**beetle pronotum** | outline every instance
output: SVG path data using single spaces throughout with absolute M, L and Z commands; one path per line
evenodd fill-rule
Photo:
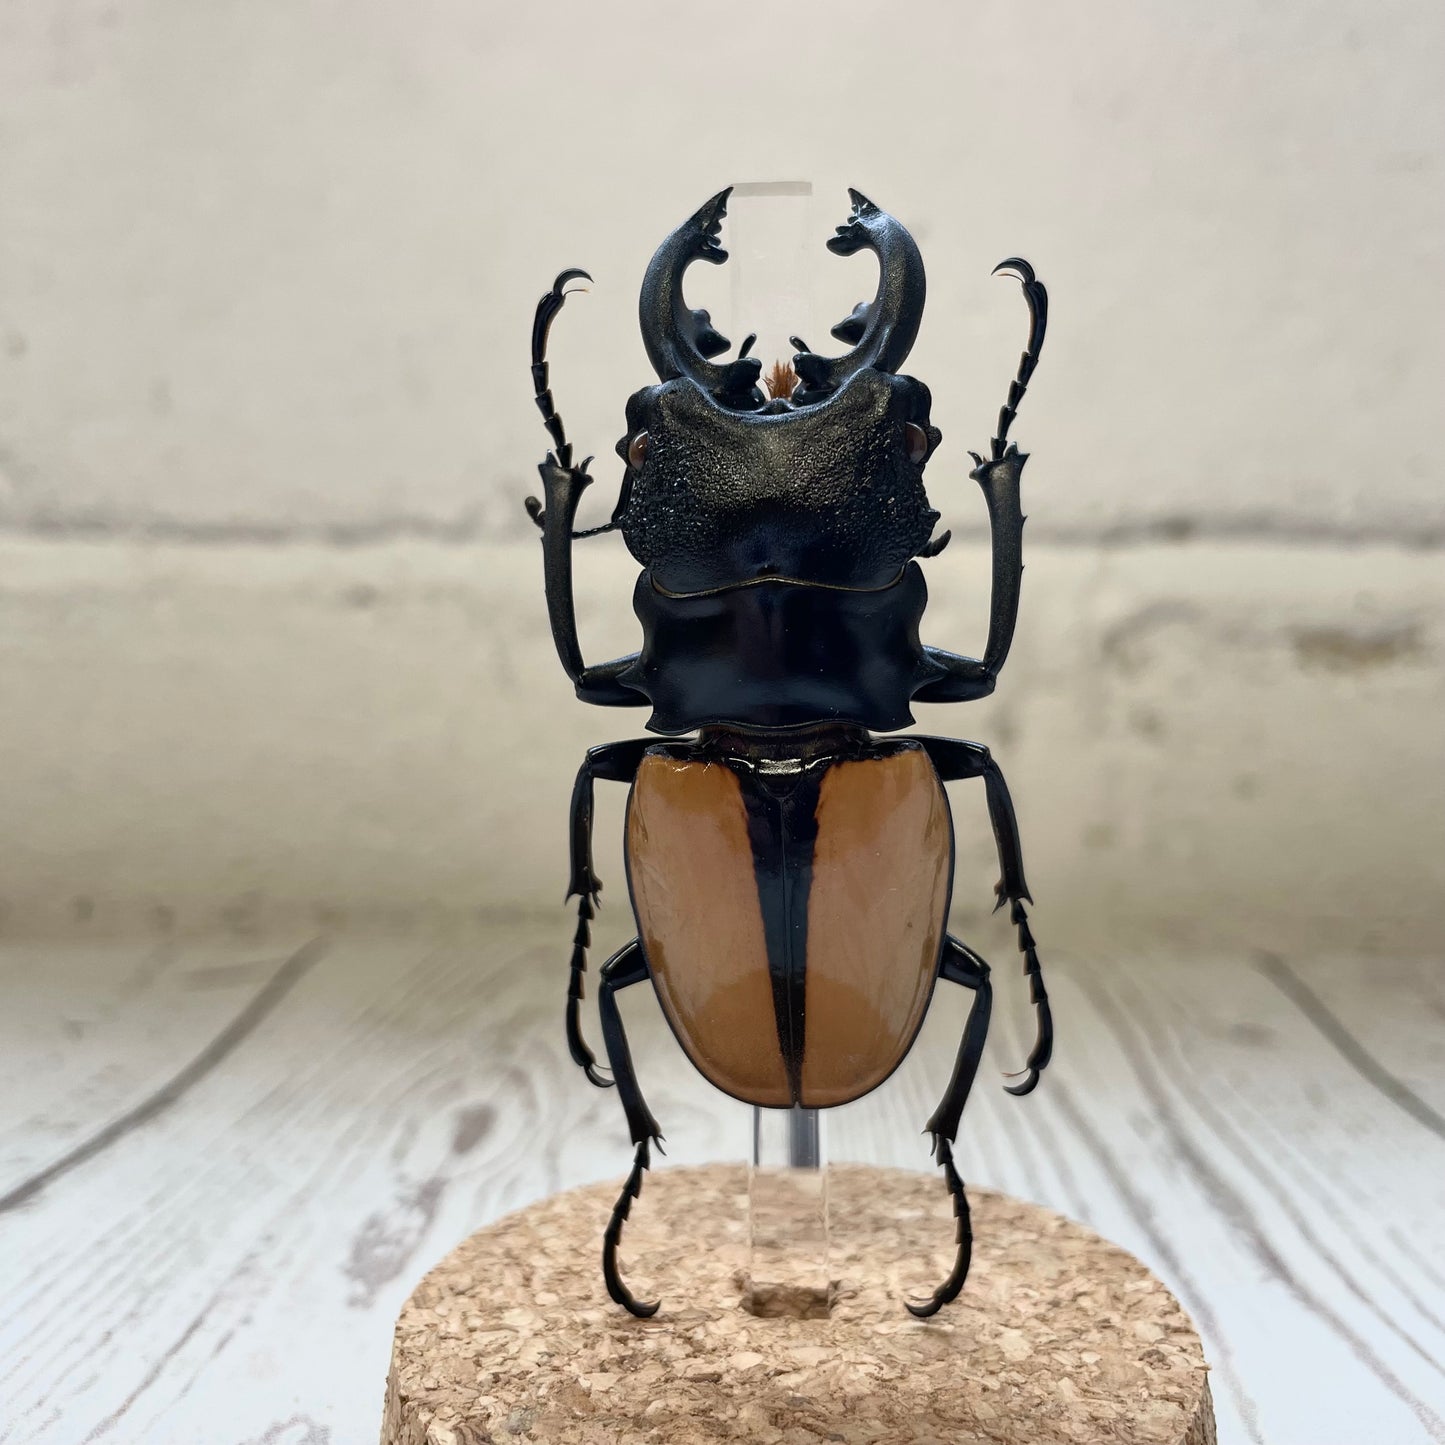
M 990 627 L 982 660 L 923 644 L 918 631 L 928 596 L 920 563 L 947 545 L 923 486 L 923 469 L 940 442 L 927 386 L 900 371 L 920 326 L 926 292 L 922 258 L 906 228 L 855 190 L 850 218 L 826 244 L 837 255 L 874 251 L 881 270 L 876 294 L 831 331 L 848 349 L 830 359 L 795 337 L 791 367 L 775 367 L 766 398 L 750 336 L 726 363 L 730 343 L 683 300 L 682 277 L 693 260 L 725 261 L 718 238 L 729 192 L 718 193 L 662 243 L 647 269 L 639 302 L 643 342 L 660 382 L 630 397 L 618 452 L 627 465 L 611 521 L 583 533 L 573 529 L 591 458 L 577 465 L 553 403 L 545 354 L 549 329 L 579 271 L 564 271 L 538 305 L 531 344 L 535 397 L 555 447 L 540 468 L 545 498 L 526 501 L 542 535 L 548 617 L 561 661 L 581 700 L 603 706 L 651 706 L 650 737 L 593 748 L 583 761 L 572 796 L 569 897 L 579 898 L 566 1011 L 568 1049 L 594 1085 L 617 1086 L 636 1156 L 604 1237 L 603 1270 L 610 1296 L 637 1316 L 655 1313 L 623 1284 L 616 1260 L 622 1229 L 661 1134 L 639 1087 L 615 996 L 647 978 L 689 1059 L 718 1088 L 754 1106 L 824 1108 L 850 1102 L 880 1084 L 908 1053 L 940 977 L 974 992 L 949 1087 L 926 1126 L 957 1214 L 957 1258 L 947 1279 L 911 1312 L 925 1318 L 958 1295 L 968 1272 L 972 1239 L 967 1200 L 952 1149 L 987 1034 L 992 1000 L 988 964 L 947 930 L 955 849 L 945 781 L 982 778 L 1000 861 L 998 905 L 1010 908 L 1037 1018 L 1037 1036 L 1016 1094 L 1029 1093 L 1052 1054 L 1051 1013 L 1024 905 L 1030 901 L 1009 789 L 986 746 L 937 736 L 876 737 L 911 725 L 910 701 L 959 702 L 991 694 L 1014 635 L 1022 574 L 1020 480 L 1026 458 L 1007 436 L 1044 341 L 1048 296 L 1027 262 L 1013 257 L 997 266 L 1021 280 L 1032 325 L 986 460 L 972 453 L 990 519 L 993 565 Z M 592 921 L 600 889 L 591 854 L 594 779 L 629 783 L 625 859 L 638 936 L 602 966 L 598 1012 L 612 1077 L 598 1068 L 578 1019 Z M 641 651 L 607 663 L 586 664 L 578 641 L 570 565 L 574 540 L 618 529 L 642 568 L 632 600 L 644 634 Z

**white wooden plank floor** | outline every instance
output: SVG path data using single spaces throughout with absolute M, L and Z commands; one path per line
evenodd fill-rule
M 0 1444 L 348 1445 L 375 1440 L 392 1319 L 416 1277 L 469 1230 L 553 1189 L 621 1174 L 630 1155 L 615 1096 L 591 1090 L 567 1061 L 560 1026 L 569 921 L 433 939 L 297 939 L 275 943 L 0 946 Z M 981 1076 L 962 1136 L 964 1176 L 1061 1208 L 1135 1251 L 1177 1289 L 1205 1335 L 1225 1445 L 1401 1445 L 1445 1441 L 1445 991 L 1439 962 L 1346 958 L 1071 958 L 1054 950 L 1048 959 L 1060 1035 L 1057 1062 L 1034 1097 L 1015 1102 Z M 829 1118 L 831 1156 L 927 1168 L 921 1128 L 946 1077 L 967 998 L 944 987 L 915 1055 L 882 1091 Z M 650 998 L 626 1001 L 642 1078 L 676 1163 L 743 1157 L 748 1111 L 714 1094 L 683 1062 Z M 992 1062 L 1015 1068 L 1025 1049 L 1024 985 L 1001 965 Z

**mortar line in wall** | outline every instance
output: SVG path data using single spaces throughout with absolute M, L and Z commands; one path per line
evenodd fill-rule
M 296 525 L 236 522 L 213 524 L 161 519 L 132 523 L 79 519 L 49 519 L 0 524 L 0 541 L 25 541 L 149 543 L 198 546 L 326 546 L 341 550 L 384 545 L 400 541 L 428 541 L 443 545 L 522 544 L 534 535 L 512 529 L 494 535 L 480 522 L 404 517 L 350 525 Z M 1175 517 L 1093 527 L 1078 527 L 1029 523 L 1028 543 L 1083 549 L 1121 549 L 1226 542 L 1266 546 L 1335 547 L 1346 551 L 1387 545 L 1413 552 L 1445 551 L 1445 527 L 1412 528 L 1377 525 L 1353 527 L 1328 523 L 1292 522 L 1270 518 L 1206 519 Z M 952 524 L 957 542 L 986 543 L 989 534 L 985 525 Z

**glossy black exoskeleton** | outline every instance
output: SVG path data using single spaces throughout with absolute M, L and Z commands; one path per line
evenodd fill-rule
M 590 474 L 574 457 L 551 394 L 545 351 L 550 326 L 580 270 L 564 271 L 538 305 L 531 347 L 536 398 L 555 447 L 540 468 L 545 498 L 526 503 L 542 534 L 547 605 L 557 652 L 582 701 L 605 706 L 651 706 L 648 728 L 675 740 L 641 739 L 594 748 L 583 762 L 572 798 L 570 896 L 580 900 L 565 1018 L 570 1053 L 594 1085 L 617 1085 L 637 1154 L 604 1240 L 604 1273 L 612 1298 L 637 1314 L 652 1314 L 621 1282 L 616 1248 L 660 1132 L 639 1089 L 617 1005 L 618 990 L 651 978 L 670 1024 L 695 1064 L 719 1087 L 761 1107 L 830 1107 L 874 1088 L 909 1050 L 938 977 L 975 992 L 951 1083 L 927 1126 L 958 1215 L 956 1266 L 928 1300 L 907 1307 L 925 1317 L 958 1295 L 968 1270 L 972 1240 L 967 1202 L 951 1151 L 987 1033 L 991 999 L 988 964 L 945 930 L 953 864 L 952 822 L 941 782 L 982 778 L 1001 864 L 997 904 L 1010 907 L 1037 1017 L 1037 1037 L 1016 1095 L 1031 1091 L 1052 1054 L 1051 1013 L 1024 907 L 1029 898 L 1009 790 L 985 746 L 939 737 L 875 738 L 912 724 L 911 701 L 958 702 L 992 693 L 1015 631 L 1021 575 L 1020 453 L 1007 436 L 1046 334 L 1047 296 L 1028 263 L 1014 257 L 997 266 L 1021 280 L 1032 326 L 987 459 L 973 454 L 990 521 L 993 562 L 991 624 L 981 660 L 922 643 L 919 633 L 928 595 L 920 562 L 944 549 L 922 475 L 940 441 L 927 386 L 900 371 L 920 327 L 926 290 L 922 257 L 905 227 L 854 190 L 852 214 L 827 245 L 836 255 L 872 250 L 881 270 L 876 293 L 831 332 L 848 349 L 830 358 L 792 337 L 797 353 L 763 387 L 751 336 L 728 362 L 729 343 L 682 296 L 689 264 L 726 260 L 718 238 L 729 192 L 719 193 L 668 237 L 652 258 L 643 283 L 639 315 L 648 356 L 660 380 L 630 397 L 618 452 L 627 466 L 611 521 L 583 533 L 573 525 Z M 599 1009 L 612 1078 L 598 1069 L 578 1020 L 591 924 L 601 885 L 591 866 L 593 781 L 628 782 L 628 884 L 640 935 L 603 966 Z M 642 567 L 633 600 L 644 638 L 639 652 L 601 665 L 584 662 L 577 634 L 570 562 L 574 540 L 616 529 Z

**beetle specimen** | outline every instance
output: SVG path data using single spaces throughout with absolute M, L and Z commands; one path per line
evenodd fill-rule
M 636 1299 L 618 1273 L 617 1246 L 661 1130 L 641 1095 L 616 994 L 650 977 L 665 1016 L 693 1064 L 718 1088 L 754 1106 L 824 1108 L 850 1102 L 882 1083 L 909 1051 L 940 977 L 974 992 L 951 1080 L 926 1129 L 955 1205 L 957 1250 L 952 1273 L 912 1314 L 926 1318 L 959 1294 L 969 1269 L 972 1240 L 968 1203 L 952 1150 L 989 1027 L 989 965 L 946 930 L 953 874 L 953 827 L 943 782 L 982 778 L 1001 867 L 997 905 L 1010 907 L 1038 1027 L 1018 1095 L 1031 1091 L 1052 1054 L 1052 1017 L 1024 907 L 1029 898 L 1009 790 L 986 746 L 941 737 L 876 738 L 911 724 L 910 699 L 955 703 L 991 694 L 1014 635 L 1021 581 L 1020 453 L 1007 436 L 1044 341 L 1048 297 L 1027 262 L 1013 257 L 996 267 L 1021 281 L 1032 325 L 987 458 L 972 454 L 991 523 L 992 601 L 984 658 L 964 657 L 919 641 L 927 593 L 920 563 L 947 545 L 923 486 L 923 469 L 940 442 L 926 385 L 899 372 L 920 327 L 925 295 L 923 260 L 907 229 L 855 190 L 850 218 L 826 244 L 837 255 L 872 250 L 881 268 L 876 294 L 831 331 L 849 349 L 830 359 L 794 336 L 792 365 L 775 367 L 765 397 L 750 336 L 732 361 L 717 361 L 731 346 L 682 296 L 683 275 L 694 260 L 721 263 L 725 189 L 664 240 L 646 271 L 639 304 L 643 342 L 660 382 L 631 396 L 618 452 L 627 465 L 610 522 L 581 532 L 573 529 L 591 458 L 575 465 L 544 360 L 550 327 L 580 270 L 565 270 L 537 306 L 531 347 L 536 400 L 555 447 L 540 468 L 545 498 L 526 501 L 541 534 L 549 621 L 560 659 L 581 700 L 603 706 L 651 706 L 650 737 L 592 748 L 579 770 L 571 804 L 569 897 L 580 900 L 565 1014 L 569 1053 L 595 1086 L 617 1085 L 636 1156 L 604 1237 L 603 1270 L 612 1300 L 644 1318 L 659 1307 Z M 638 935 L 600 969 L 599 1016 L 612 1078 L 598 1068 L 578 1019 L 591 925 L 601 886 L 591 860 L 594 779 L 629 783 L 625 860 Z M 601 664 L 585 663 L 577 636 L 571 566 L 573 540 L 618 529 L 642 568 L 632 599 L 645 639 L 639 653 Z

